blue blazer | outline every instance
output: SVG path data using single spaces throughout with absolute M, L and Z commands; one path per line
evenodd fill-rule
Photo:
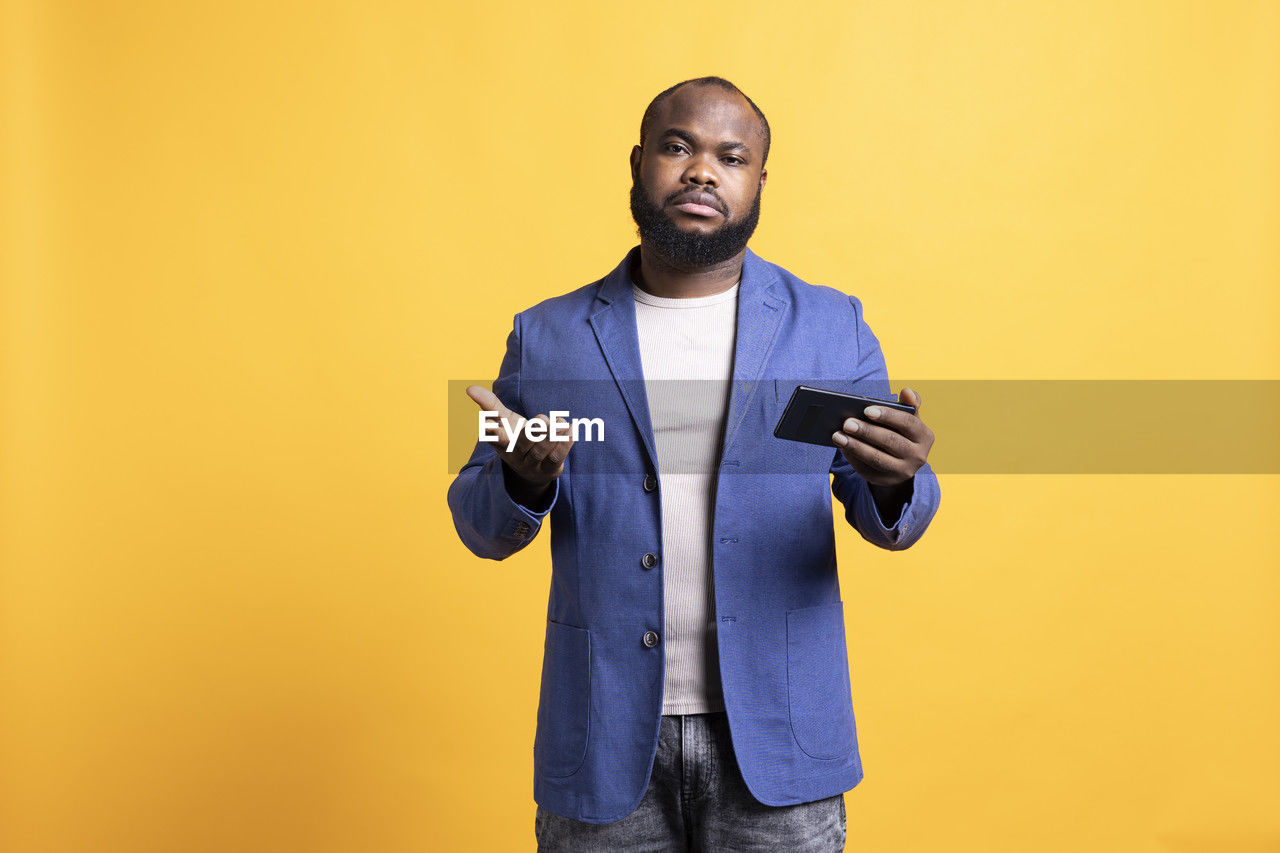
M 661 481 L 644 388 L 629 264 L 638 259 L 638 245 L 605 278 L 517 314 L 493 391 L 508 407 L 527 417 L 556 410 L 604 421 L 604 439 L 576 441 L 545 506 L 531 509 L 512 502 L 493 443 L 479 442 L 447 493 L 460 540 L 479 557 L 502 560 L 529 544 L 550 515 L 552 568 L 534 752 L 534 800 L 549 811 L 589 823 L 611 823 L 634 811 L 646 791 L 656 752 L 664 685 L 662 548 L 659 497 Z M 739 292 L 733 379 L 720 458 L 711 539 L 717 639 L 723 695 L 737 761 L 750 792 L 768 806 L 789 805 L 835 795 L 854 787 L 863 777 L 854 719 L 829 489 L 845 508 L 844 517 L 868 542 L 888 550 L 906 549 L 922 535 L 940 503 L 938 481 L 927 463 L 914 477 L 912 497 L 898 519 L 880 519 L 867 484 L 837 450 L 776 439 L 772 430 L 795 385 L 805 384 L 893 399 L 879 343 L 863 319 L 860 300 L 831 288 L 811 285 L 747 249 Z

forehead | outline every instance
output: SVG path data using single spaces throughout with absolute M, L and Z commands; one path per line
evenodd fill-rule
M 672 94 L 655 112 L 650 133 L 661 134 L 674 127 L 689 130 L 717 139 L 731 139 L 759 147 L 763 141 L 763 129 L 759 119 L 750 105 L 741 95 L 713 86 L 686 85 Z

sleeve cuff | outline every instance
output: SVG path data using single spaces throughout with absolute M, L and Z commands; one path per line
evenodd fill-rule
M 898 516 L 891 525 L 886 525 L 882 518 L 877 504 L 876 504 L 873 495 L 871 500 L 874 517 L 882 532 L 887 533 L 892 532 L 896 534 L 903 520 L 905 519 L 911 504 L 911 500 L 906 501 L 903 505 Z
M 545 501 L 545 508 L 541 509 L 532 509 L 512 499 L 511 500 L 513 506 L 531 519 L 540 520 L 550 512 L 557 500 L 560 482 L 558 477 L 552 483 L 552 488 L 544 499 Z
M 511 542 L 523 544 L 532 539 L 539 529 L 545 516 L 552 510 L 558 498 L 560 482 L 559 478 L 552 481 L 552 487 L 543 509 L 532 509 L 514 501 L 506 490 L 501 469 L 501 462 L 498 462 L 498 476 L 501 482 L 502 494 L 509 508 L 509 516 L 498 535 Z
M 916 484 L 913 479 L 913 491 L 911 496 L 902 506 L 898 516 L 888 525 L 882 517 L 869 484 L 864 486 L 859 497 L 860 509 L 859 516 L 869 522 L 881 539 L 895 545 L 907 530 L 907 520 L 917 495 Z

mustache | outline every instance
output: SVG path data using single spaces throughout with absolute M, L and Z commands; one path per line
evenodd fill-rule
M 696 189 L 692 190 L 679 191 L 673 194 L 666 200 L 665 204 L 675 204 L 686 198 L 702 196 L 711 196 L 715 201 L 715 205 L 721 213 L 726 213 L 727 209 L 725 204 L 721 198 L 713 191 L 709 189 Z

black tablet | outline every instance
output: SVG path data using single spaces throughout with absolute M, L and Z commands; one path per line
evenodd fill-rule
M 831 435 L 841 430 L 843 422 L 850 417 L 866 420 L 862 412 L 871 405 L 881 406 L 915 414 L 916 408 L 896 401 L 826 390 L 800 385 L 794 391 L 774 431 L 774 437 L 829 447 L 836 447 Z

